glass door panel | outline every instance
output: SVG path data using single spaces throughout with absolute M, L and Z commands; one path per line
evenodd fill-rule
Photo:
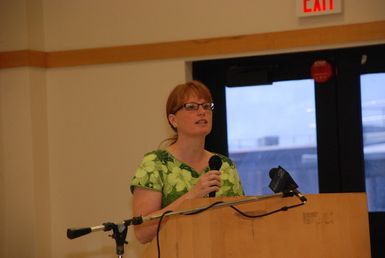
M 268 186 L 270 182 L 269 172 L 271 168 L 281 166 L 287 170 L 299 186 L 299 190 L 305 193 L 319 193 L 318 178 L 317 147 L 314 84 L 312 79 L 275 82 L 271 85 L 246 86 L 238 87 L 226 87 L 227 128 L 229 155 L 236 164 L 245 190 L 246 195 L 256 195 L 273 193 Z
M 385 126 L 385 73 L 376 73 L 372 74 L 361 75 L 361 101 L 362 119 L 365 166 L 365 174 L 366 190 L 368 197 L 369 212 L 374 212 L 385 211 Z

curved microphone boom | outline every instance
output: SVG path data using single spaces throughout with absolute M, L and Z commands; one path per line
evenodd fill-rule
M 217 155 L 213 155 L 209 160 L 209 166 L 210 170 L 219 170 L 222 165 L 222 161 L 220 157 Z M 216 193 L 217 192 L 213 191 L 209 193 L 209 196 L 210 198 L 215 197 Z

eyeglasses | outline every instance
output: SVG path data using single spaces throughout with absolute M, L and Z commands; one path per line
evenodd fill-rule
M 210 111 L 214 109 L 214 103 L 208 102 L 206 103 L 199 104 L 197 103 L 186 103 L 184 104 L 176 110 L 178 111 L 183 108 L 187 111 L 194 111 L 199 109 L 199 106 L 203 106 L 201 107 L 205 110 L 210 110 Z

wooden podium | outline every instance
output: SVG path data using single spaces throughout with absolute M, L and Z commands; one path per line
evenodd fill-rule
M 298 257 L 311 258 L 371 258 L 367 202 L 366 193 L 343 193 L 341 194 L 320 194 L 306 195 L 308 202 L 304 205 L 291 209 L 260 218 L 246 218 L 240 215 L 233 209 L 227 206 L 217 207 L 195 215 L 180 215 L 170 216 L 161 229 L 159 238 L 161 257 L 168 258 L 232 258 L 236 257 L 243 258 L 253 257 L 284 258 Z M 237 205 L 235 207 L 249 214 L 257 215 L 272 211 L 282 207 L 296 204 L 301 202 L 295 197 L 273 197 L 275 198 L 262 199 Z M 217 201 L 232 201 L 248 197 L 239 197 L 237 198 L 208 198 L 193 200 L 182 207 L 182 209 L 200 208 Z M 157 258 L 157 249 L 156 238 L 147 246 L 143 258 Z

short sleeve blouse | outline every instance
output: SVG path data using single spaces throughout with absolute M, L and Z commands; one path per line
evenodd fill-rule
M 198 181 L 201 174 L 196 171 L 186 164 L 176 159 L 172 154 L 165 150 L 156 150 L 146 154 L 137 169 L 136 173 L 132 179 L 130 187 L 132 193 L 135 187 L 142 187 L 162 192 L 162 208 L 168 205 L 189 191 Z M 238 173 L 234 164 L 229 158 L 223 155 L 217 154 L 222 160 L 222 165 L 220 169 L 221 173 L 221 185 L 220 190 L 216 192 L 216 196 L 240 196 L 244 195 L 243 187 L 242 187 Z M 202 174 L 207 172 L 211 169 L 207 166 L 202 173 Z

